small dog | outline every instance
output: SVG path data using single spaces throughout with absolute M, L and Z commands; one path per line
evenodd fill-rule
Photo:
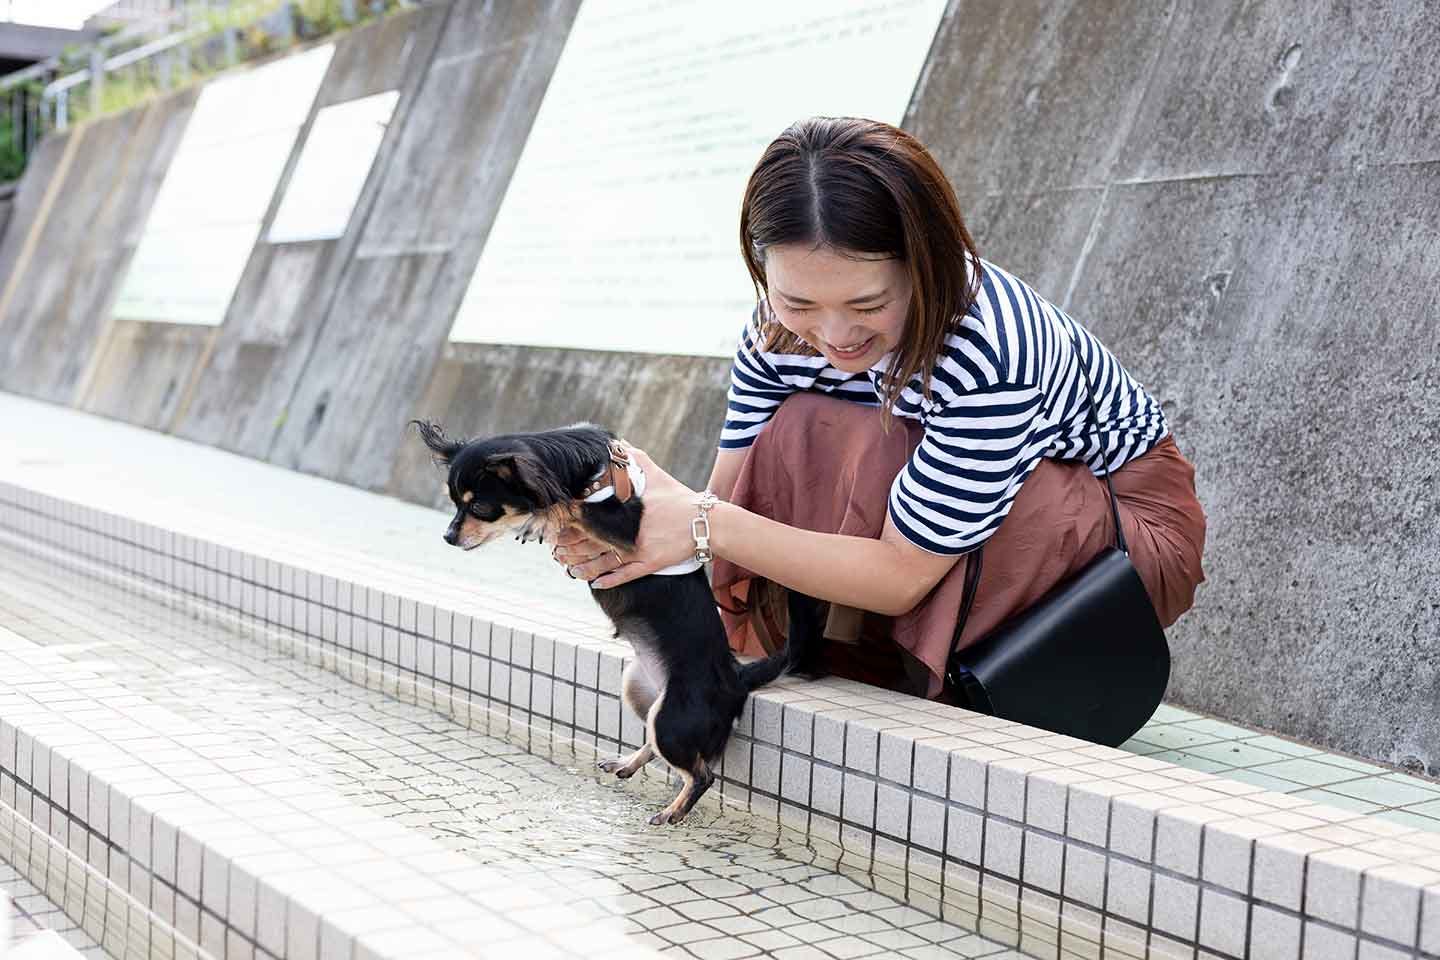
M 612 588 L 592 591 L 592 596 L 613 623 L 616 637 L 628 639 L 638 654 L 622 675 L 622 694 L 627 704 L 646 724 L 647 742 L 633 754 L 599 762 L 600 769 L 628 779 L 658 753 L 681 776 L 683 786 L 671 803 L 648 820 L 653 825 L 680 822 L 715 780 L 713 767 L 750 692 L 801 665 L 807 645 L 796 626 L 814 617 L 792 600 L 791 634 L 783 652 L 741 665 L 732 654 L 703 567 L 694 562 Z M 443 537 L 447 543 L 469 551 L 511 531 L 521 540 L 539 539 L 567 524 L 578 525 L 594 539 L 623 548 L 633 548 L 643 513 L 643 477 L 612 433 L 593 425 L 467 441 L 451 441 L 437 424 L 412 420 L 437 463 L 448 467 L 447 492 L 457 511 Z

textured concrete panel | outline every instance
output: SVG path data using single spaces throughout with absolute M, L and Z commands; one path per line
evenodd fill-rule
M 16 279 L 15 271 L 28 244 L 32 230 L 36 229 L 46 195 L 57 173 L 63 175 L 61 168 L 65 152 L 71 138 L 71 134 L 53 134 L 39 142 L 29 158 L 21 179 L 10 199 L 9 217 L 4 232 L 0 237 L 0 325 L 3 325 L 8 312 L 5 308 L 6 290 Z
M 280 426 L 334 298 L 338 279 L 355 246 L 426 69 L 449 10 L 443 4 L 383 20 L 341 37 L 316 101 L 316 109 L 391 89 L 400 89 L 401 98 L 344 235 L 334 240 L 279 244 L 257 242 L 204 371 L 197 378 L 195 392 L 174 426 L 176 434 L 256 457 L 265 457 Z M 287 172 L 276 198 L 289 184 Z
M 117 320 L 111 324 L 84 400 L 78 406 L 91 412 L 158 430 L 166 430 L 192 389 L 192 381 L 216 335 L 214 326 Z
M 565 426 L 584 420 L 602 424 L 648 452 L 665 469 L 686 483 L 702 486 L 708 478 L 724 417 L 730 362 L 718 359 L 455 343 L 448 346 L 425 396 L 416 406 L 412 416 L 436 419 L 454 436 L 482 436 Z M 419 502 L 438 502 L 436 471 L 422 445 L 412 436 L 400 447 L 388 492 Z
M 982 256 L 1023 279 L 1048 299 L 1060 304 L 1067 293 L 1075 265 L 1079 260 L 1103 195 L 1102 189 L 1079 188 L 1071 190 L 1055 190 L 1034 194 L 995 194 L 979 196 L 972 204 L 962 201 L 962 214 Z
M 1123 144 L 1148 75 L 1162 46 L 1173 4 L 1165 1 L 1139 4 L 1122 0 L 954 0 L 937 35 L 930 61 L 917 87 L 904 127 L 925 143 L 951 178 L 963 204 L 986 192 L 1032 193 L 1050 188 L 1103 185 Z
M 37 237 L 35 251 L 7 307 L 6 342 L 0 357 L 0 387 L 57 402 L 71 402 L 84 387 L 84 380 L 106 329 L 106 318 L 140 229 L 193 104 L 194 92 L 186 92 L 155 102 L 143 108 L 96 121 L 87 127 Z
M 545 4 L 455 4 L 434 59 L 406 119 L 354 257 L 345 267 L 332 305 L 270 455 L 271 461 L 378 490 L 388 485 L 408 413 L 424 395 L 444 347 L 447 334 L 577 8 L 570 1 Z
M 1414 755 L 1440 772 L 1440 524 L 1437 519 L 1440 371 L 1433 300 L 1440 278 L 1440 237 L 1433 228 L 1440 205 L 1440 163 L 1350 172 L 1217 178 L 1113 188 L 1074 297 L 1073 313 L 1093 326 L 1161 400 L 1172 419 L 1177 441 L 1197 465 L 1200 496 L 1210 516 L 1205 585 L 1194 609 L 1170 632 L 1176 656 L 1170 696 L 1188 704 L 1392 762 Z
M 1194 0 L 1181 5 L 1116 173 L 1122 179 L 1172 177 L 1440 160 L 1440 72 L 1435 65 L 1435 51 L 1440 48 L 1440 12 L 1432 0 L 1392 0 L 1382 3 L 1220 3 Z

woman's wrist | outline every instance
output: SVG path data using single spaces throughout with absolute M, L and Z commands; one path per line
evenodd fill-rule
M 709 550 L 713 557 L 723 557 L 728 559 L 728 550 L 735 542 L 736 525 L 746 511 L 723 499 L 717 499 L 716 503 L 708 510 L 709 532 L 708 542 Z

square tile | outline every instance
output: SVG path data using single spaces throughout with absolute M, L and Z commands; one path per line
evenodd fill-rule
M 950 857 L 968 864 L 977 865 L 981 863 L 984 822 L 983 816 L 958 805 L 951 804 L 948 808 L 948 818 L 946 842 L 946 852 Z
M 837 818 L 841 814 L 842 780 L 841 771 L 825 764 L 812 763 L 812 781 L 811 796 L 813 809 Z
M 788 702 L 784 707 L 782 720 L 784 733 L 784 749 L 806 755 L 812 753 L 813 744 L 814 710 L 806 707 L 798 707 L 794 704 Z
M 757 741 L 779 746 L 782 742 L 782 729 L 783 703 L 771 700 L 763 696 L 758 695 L 751 698 L 753 710 L 753 738 Z
M 1276 829 L 1265 824 L 1242 820 L 1229 820 L 1206 824 L 1203 830 L 1203 880 L 1248 896 L 1253 859 L 1255 836 L 1276 833 Z
M 984 747 L 963 747 L 950 751 L 950 764 L 949 799 L 978 810 L 986 809 L 986 787 L 989 763 L 1012 755 L 992 748 Z
M 1017 826 L 994 819 L 987 819 L 985 826 L 984 851 L 984 867 L 987 873 L 995 873 L 1012 880 L 1020 879 L 1021 874 L 1023 830 Z
M 882 780 L 876 787 L 876 802 L 875 825 L 876 831 L 902 841 L 908 838 L 908 819 L 910 803 L 910 795 L 909 791 Z
M 915 747 L 914 778 L 913 785 L 915 789 L 945 799 L 949 778 L 949 755 L 951 747 L 960 743 L 954 737 L 917 741 Z
M 1198 877 L 1202 830 L 1205 824 L 1217 820 L 1231 818 L 1227 814 L 1200 806 L 1181 806 L 1158 811 L 1156 815 L 1155 861 L 1157 865 L 1189 877 Z
M 1300 910 L 1307 855 L 1327 848 L 1332 845 L 1316 838 L 1286 834 L 1258 840 L 1254 848 L 1253 897 L 1295 911 Z
M 1201 945 L 1235 957 L 1244 956 L 1246 940 L 1247 903 L 1243 898 L 1222 893 L 1214 889 L 1206 888 L 1201 895 L 1200 940 Z
M 797 804 L 809 806 L 810 802 L 812 763 L 810 759 L 795 753 L 785 752 L 782 757 L 782 773 L 780 793 L 783 799 Z
M 756 742 L 752 749 L 751 784 L 754 788 L 773 795 L 779 795 L 780 779 L 780 762 L 781 752 L 778 747 L 765 743 Z
M 1152 919 L 1154 929 L 1181 939 L 1194 941 L 1197 931 L 1199 892 L 1198 885 L 1164 874 L 1156 873 L 1154 877 Z
M 1153 860 L 1155 829 L 1155 815 L 1157 810 L 1177 805 L 1173 800 L 1158 794 L 1133 794 L 1113 798 L 1111 807 L 1109 848 L 1119 854 L 1147 863 Z
M 1342 932 L 1323 924 L 1307 919 L 1305 923 L 1302 960 L 1354 960 L 1357 948 L 1357 938 L 1352 934 Z
M 1403 951 L 1363 938 L 1359 941 L 1357 960 L 1412 960 L 1413 954 L 1409 951 Z
M 945 804 L 941 801 L 914 794 L 911 798 L 910 825 L 910 841 L 917 846 L 933 851 L 940 852 L 944 850 L 945 817 Z
M 1249 959 L 1254 960 L 1298 960 L 1300 949 L 1300 917 L 1258 904 L 1253 904 L 1251 910 Z
M 1343 781 L 1356 779 L 1357 775 L 1354 771 L 1322 762 L 1324 757 L 1304 757 L 1290 759 L 1270 764 L 1256 765 L 1253 770 L 1299 784 L 1312 787 L 1325 786 Z
M 844 765 L 850 769 L 873 775 L 877 773 L 879 733 L 871 720 L 862 719 L 852 721 L 846 724 Z
M 1064 895 L 1067 900 L 1073 900 L 1090 907 L 1101 910 L 1104 906 L 1106 872 L 1106 856 L 1074 844 L 1067 844 L 1064 868 Z
M 1382 858 L 1350 849 L 1341 848 L 1315 852 L 1309 856 L 1304 912 L 1308 915 L 1352 930 L 1358 928 L 1359 896 L 1362 872 L 1368 868 L 1378 866 L 1386 862 Z
M 1026 885 L 1056 894 L 1062 893 L 1062 877 L 1064 846 L 1062 841 L 1040 833 L 1029 831 L 1025 835 L 1023 874 L 1023 881 Z
M 874 829 L 875 799 L 876 785 L 874 781 L 847 771 L 844 775 L 844 806 L 842 812 L 842 819 L 869 829 Z
M 1406 865 L 1383 865 L 1366 870 L 1363 886 L 1362 932 L 1381 937 L 1411 948 L 1416 947 L 1417 927 L 1416 918 L 1420 916 L 1422 889 L 1440 884 L 1440 872 Z
M 815 758 L 837 765 L 844 765 L 845 731 L 845 716 L 822 712 L 816 714 L 813 724 L 813 750 Z
M 1108 879 L 1106 893 L 1106 911 L 1143 925 L 1149 923 L 1150 891 L 1152 872 L 1149 868 L 1117 858 L 1110 858 L 1108 864 Z
M 1435 956 L 1440 956 L 1440 886 L 1428 887 L 1422 895 L 1422 922 L 1419 946 L 1422 951 Z
M 1419 781 L 1399 775 L 1389 775 L 1333 784 L 1328 787 L 1328 791 L 1386 807 L 1398 807 L 1437 799 L 1435 791 Z

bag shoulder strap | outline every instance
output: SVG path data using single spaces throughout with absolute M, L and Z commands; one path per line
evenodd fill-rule
M 1117 548 L 1128 555 L 1128 548 L 1121 526 L 1118 503 L 1108 465 L 1107 446 L 1100 429 L 1097 404 L 1094 389 L 1075 329 L 1071 320 L 1070 337 L 1079 371 L 1085 386 L 1088 403 L 1087 425 L 1097 437 L 1104 479 L 1106 483 L 1115 531 Z M 967 569 L 961 605 L 952 640 L 949 674 L 958 674 L 957 646 L 970 615 L 983 565 L 983 545 L 966 555 Z M 946 676 L 954 683 L 955 677 Z

